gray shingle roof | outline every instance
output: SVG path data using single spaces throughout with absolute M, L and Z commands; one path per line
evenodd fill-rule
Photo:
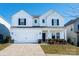
M 35 18 L 39 18 L 41 16 L 32 16 Z
M 65 26 L 66 26 L 70 25 L 74 23 L 78 20 L 79 20 L 79 18 L 75 18 L 77 19 L 71 20 L 64 25 Z

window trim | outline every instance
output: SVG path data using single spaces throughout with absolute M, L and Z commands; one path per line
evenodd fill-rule
M 26 25 L 26 18 L 19 18 L 18 21 L 18 25 Z M 23 22 L 20 21 L 23 20 Z

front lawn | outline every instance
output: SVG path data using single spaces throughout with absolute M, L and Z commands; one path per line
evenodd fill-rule
M 0 51 L 9 46 L 11 44 L 9 43 L 3 43 L 5 44 L 0 44 Z
M 79 55 L 79 47 L 74 46 L 69 44 L 63 45 L 58 45 L 54 44 L 56 45 L 41 45 L 42 48 L 46 54 L 57 54 L 70 55 Z

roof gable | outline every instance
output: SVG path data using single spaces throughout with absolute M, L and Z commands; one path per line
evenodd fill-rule
M 47 12 L 40 16 L 41 17 L 47 17 L 53 14 L 57 14 L 64 18 L 60 13 L 55 11 L 55 10 L 50 9 L 50 10 L 47 11 Z
M 21 14 L 25 15 L 28 15 L 32 17 L 31 15 L 24 10 L 20 10 L 19 12 L 15 13 L 12 17 L 19 15 L 23 15 Z

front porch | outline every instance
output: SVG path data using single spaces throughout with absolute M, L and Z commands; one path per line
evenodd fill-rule
M 44 41 L 48 39 L 62 39 L 67 40 L 66 37 L 66 30 L 62 28 L 63 29 L 58 28 L 60 29 L 54 29 L 56 28 L 52 29 L 54 28 L 50 29 L 45 30 L 47 29 L 44 30 L 43 28 L 41 35 L 43 37 L 41 38 L 43 42 Z

